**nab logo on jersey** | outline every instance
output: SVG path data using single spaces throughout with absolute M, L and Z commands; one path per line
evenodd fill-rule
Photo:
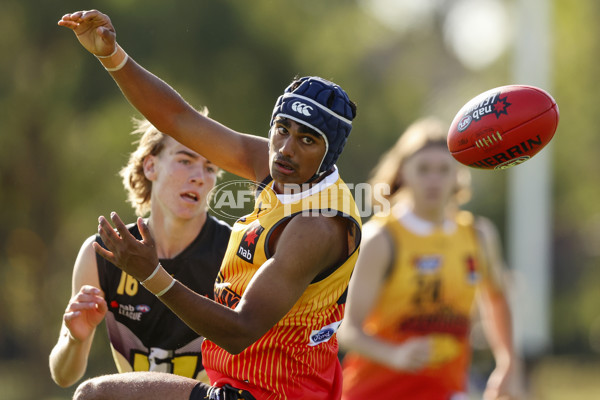
M 252 264 L 255 251 L 256 245 L 260 236 L 263 233 L 264 229 L 257 221 L 252 224 L 249 227 L 246 231 L 243 236 L 237 252 L 237 256 Z

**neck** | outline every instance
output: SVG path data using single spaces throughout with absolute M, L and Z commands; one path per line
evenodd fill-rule
M 304 183 L 300 184 L 294 183 L 285 183 L 274 180 L 273 187 L 274 191 L 278 194 L 293 194 L 300 193 L 309 189 L 320 182 L 333 172 L 332 170 L 319 176 L 315 175 L 310 179 Z
M 421 205 L 415 204 L 410 204 L 409 210 L 415 215 L 421 219 L 432 223 L 436 225 L 441 225 L 446 220 L 447 215 L 443 207 L 425 207 Z
M 156 246 L 158 257 L 162 259 L 170 259 L 175 257 L 191 244 L 198 235 L 206 222 L 207 216 L 206 212 L 192 219 L 184 219 L 170 218 L 153 210 L 148 220 L 148 225 L 154 239 Z

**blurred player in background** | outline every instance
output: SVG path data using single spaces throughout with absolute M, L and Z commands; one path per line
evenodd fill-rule
M 291 399 L 334 400 L 340 398 L 342 385 L 336 333 L 344 315 L 346 291 L 357 257 L 361 234 L 361 221 L 352 194 L 340 177 L 335 163 L 342 151 L 352 128 L 357 108 L 340 86 L 319 77 L 305 77 L 294 80 L 277 100 L 271 116 L 269 139 L 235 131 L 197 112 L 171 87 L 132 60 L 116 42 L 116 34 L 109 17 L 95 10 L 64 15 L 58 24 L 72 29 L 83 47 L 98 57 L 132 105 L 157 127 L 229 172 L 260 184 L 254 211 L 236 221 L 215 287 L 215 301 L 202 296 L 167 274 L 156 256 L 151 232 L 142 220 L 138 220 L 142 241 L 132 237 L 115 212 L 110 217 L 117 230 L 103 217 L 99 217 L 99 232 L 108 250 L 95 246 L 95 250 L 137 279 L 198 333 L 206 337 L 202 347 L 203 362 L 212 386 L 189 379 L 161 373 L 129 373 L 96 378 L 79 385 L 76 399 L 110 398 L 115 399 Z M 253 93 L 238 93 L 251 99 Z
M 119 372 L 136 371 L 161 371 L 208 381 L 202 365 L 201 346 L 203 339 L 186 325 L 151 293 L 140 285 L 136 280 L 96 253 L 91 243 L 103 244 L 98 234 L 87 239 L 82 246 L 74 266 L 72 284 L 72 296 L 65 311 L 59 339 L 50 355 L 50 371 L 55 382 L 62 387 L 71 386 L 84 375 L 96 327 L 102 320 L 106 320 L 112 353 Z M 168 272 L 197 292 L 212 298 L 214 284 L 230 235 L 230 226 L 207 214 L 207 195 L 214 186 L 220 170 L 204 157 L 159 131 L 146 120 L 135 120 L 136 128 L 133 133 L 140 136 L 138 146 L 120 172 L 130 202 L 138 216 L 148 215 L 146 222 L 154 238 L 158 256 Z M 132 235 L 141 238 L 136 225 L 132 224 L 128 228 Z
M 503 263 L 497 231 L 490 221 L 459 209 L 460 204 L 469 199 L 470 172 L 454 160 L 447 149 L 445 128 L 438 119 L 428 118 L 414 122 L 374 169 L 370 183 L 375 190 L 382 187 L 388 188 L 389 194 L 374 197 L 383 200 L 376 206 L 392 205 L 373 217 L 365 226 L 364 241 L 350 286 L 346 317 L 339 334 L 341 347 L 346 353 L 343 363 L 343 400 L 356 400 L 369 398 L 433 400 L 466 399 L 470 358 L 469 336 L 473 305 L 476 301 L 484 318 L 486 334 L 497 364 L 487 384 L 485 399 L 513 398 L 511 378 L 515 364 L 511 328 L 511 317 L 503 288 Z

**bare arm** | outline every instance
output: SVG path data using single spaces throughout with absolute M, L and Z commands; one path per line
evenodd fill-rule
M 501 398 L 501 396 L 515 396 L 519 390 L 517 382 L 518 361 L 514 351 L 511 314 L 504 290 L 504 275 L 505 265 L 501 254 L 500 241 L 495 227 L 489 220 L 479 217 L 476 225 L 483 247 L 484 253 L 488 263 L 489 273 L 489 278 L 482 287 L 478 296 L 478 304 L 482 317 L 485 334 L 495 359 L 496 367 L 489 379 L 484 398 L 487 400 Z
M 107 306 L 99 286 L 99 280 L 97 270 L 96 255 L 91 244 L 95 237 L 90 237 L 82 245 L 74 266 L 72 282 L 72 296 L 65 311 L 58 341 L 51 352 L 49 359 L 50 370 L 53 380 L 61 387 L 71 386 L 81 378 L 85 372 L 88 358 L 96 327 L 103 319 L 107 310 Z
M 399 346 L 366 333 L 363 329 L 364 322 L 377 302 L 378 296 L 385 283 L 387 270 L 392 262 L 393 252 L 391 240 L 388 233 L 377 224 L 371 222 L 364 225 L 361 249 L 350 284 L 344 321 L 338 334 L 338 338 L 343 349 L 356 352 L 374 361 L 395 369 L 413 370 L 421 368 L 430 357 L 430 344 L 429 339 L 412 339 Z
M 240 352 L 260 338 L 290 310 L 316 275 L 339 260 L 345 250 L 346 234 L 346 224 L 337 218 L 296 216 L 286 226 L 278 240 L 273 257 L 263 264 L 250 283 L 236 308 L 231 309 L 196 293 L 179 283 L 159 298 L 187 324 L 199 334 L 209 339 L 233 354 Z M 143 240 L 139 241 L 132 237 L 117 215 L 113 214 L 112 219 L 121 237 L 119 237 L 104 218 L 100 217 L 100 234 L 109 251 L 95 245 L 97 252 L 139 280 L 143 280 L 151 274 L 158 262 L 152 238 L 142 219 L 137 220 Z
M 219 123 L 202 115 L 187 103 L 173 88 L 129 58 L 125 65 L 119 70 L 110 73 L 129 102 L 160 131 L 171 136 L 180 142 L 201 154 L 223 169 L 247 179 L 260 180 L 269 174 L 267 139 L 234 131 Z M 109 17 L 95 10 L 65 14 L 57 24 L 73 30 L 83 47 L 94 55 L 103 56 L 111 55 L 116 46 L 116 33 Z

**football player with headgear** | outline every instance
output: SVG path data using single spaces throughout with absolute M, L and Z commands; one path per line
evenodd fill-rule
M 151 399 L 155 398 L 184 399 L 338 399 L 341 395 L 341 374 L 336 333 L 344 315 L 345 293 L 357 256 L 361 233 L 360 217 L 350 191 L 341 179 L 335 164 L 348 138 L 357 109 L 341 87 L 325 79 L 310 76 L 294 80 L 277 100 L 271 118 L 268 139 L 234 131 L 197 112 L 175 90 L 132 60 L 116 42 L 116 33 L 108 16 L 95 10 L 65 14 L 58 24 L 72 29 L 85 49 L 94 54 L 109 72 L 125 96 L 155 127 L 211 160 L 216 165 L 238 176 L 260 183 L 254 212 L 236 221 L 215 287 L 215 302 L 199 295 L 180 283 L 163 269 L 158 260 L 152 237 L 142 220 L 137 221 L 143 240 L 132 238 L 117 214 L 99 218 L 99 233 L 108 249 L 95 246 L 98 253 L 137 279 L 192 328 L 206 339 L 202 347 L 203 362 L 212 386 L 189 379 L 161 373 L 132 373 L 93 378 L 79 386 L 74 398 Z

